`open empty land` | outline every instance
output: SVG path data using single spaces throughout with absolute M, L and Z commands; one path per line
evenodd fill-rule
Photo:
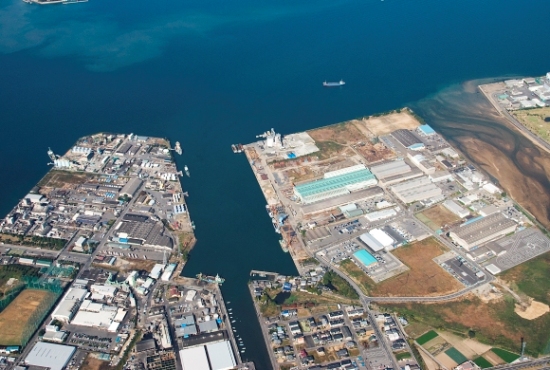
M 424 223 L 434 231 L 440 229 L 442 226 L 449 225 L 461 219 L 443 206 L 444 205 L 439 204 L 420 213 L 416 215 L 418 219 Z
M 420 126 L 420 122 L 411 114 L 407 110 L 403 110 L 400 112 L 390 113 L 386 115 L 369 117 L 365 122 L 366 127 L 375 136 L 379 136 L 388 134 L 398 129 L 414 129 Z
M 43 303 L 54 294 L 45 290 L 39 290 L 27 289 L 22 291 L 9 306 L 0 313 L 0 345 L 21 345 L 21 341 L 25 333 L 27 326 L 32 315 L 48 307 L 44 307 Z
M 432 259 L 446 252 L 446 248 L 433 238 L 429 238 L 422 241 L 414 243 L 410 245 L 401 247 L 392 252 L 396 257 L 409 267 L 410 270 L 380 283 L 372 291 L 372 296 L 419 296 L 442 295 L 458 291 L 462 288 L 461 284 L 438 265 Z
M 542 108 L 533 109 L 512 111 L 512 115 L 529 130 L 547 142 L 550 142 L 550 107 L 546 107 Z
M 373 143 L 374 135 L 370 134 L 363 121 L 353 120 L 332 125 L 313 130 L 308 132 L 311 138 L 315 139 L 315 143 L 320 150 L 319 159 L 326 159 L 340 155 L 357 153 L 369 162 L 373 162 L 394 157 L 394 152 L 381 143 Z

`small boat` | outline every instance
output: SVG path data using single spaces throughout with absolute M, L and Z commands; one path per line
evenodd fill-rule
M 175 148 L 174 149 L 177 154 L 181 155 L 182 154 L 182 150 L 179 142 L 178 140 L 175 144 Z
M 342 80 L 341 80 L 337 82 L 326 82 L 328 81 L 323 82 L 323 86 L 326 87 L 337 87 L 345 85 L 345 82 Z
M 184 168 L 185 173 L 189 178 L 190 176 L 190 174 L 189 169 L 187 165 L 185 165 Z
M 231 148 L 233 152 L 234 153 L 236 154 L 238 149 L 237 148 L 237 147 L 234 143 L 233 145 L 232 143 Z
M 201 281 L 203 281 L 209 283 L 215 283 L 220 285 L 224 283 L 225 281 L 225 279 L 220 277 L 218 274 L 215 277 L 204 275 L 201 273 L 200 273 L 196 275 L 196 278 Z
M 245 350 L 244 349 L 239 352 L 241 353 L 245 353 Z
M 283 252 L 288 253 L 288 247 L 287 243 L 284 239 L 280 239 L 279 242 L 280 245 L 283 251 Z
M 231 323 L 235 323 L 236 321 L 237 320 L 232 320 Z
M 244 345 L 241 341 L 241 343 L 239 343 L 239 346 L 243 346 Z
M 230 304 L 232 302 L 228 301 L 227 300 L 227 304 Z
M 232 311 L 232 308 L 229 308 L 228 311 Z

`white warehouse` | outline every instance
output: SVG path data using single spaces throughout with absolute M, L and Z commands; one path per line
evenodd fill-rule
M 446 200 L 443 204 L 445 208 L 446 208 L 454 214 L 460 217 L 461 218 L 467 217 L 471 213 L 469 211 L 462 207 L 452 200 Z
M 442 194 L 442 190 L 430 181 L 430 179 L 426 176 L 422 176 L 422 177 L 392 186 L 390 189 L 402 202 L 406 204 L 431 198 L 440 196 Z
M 51 319 L 61 321 L 59 322 L 69 323 L 78 309 L 81 303 L 88 293 L 87 289 L 83 289 L 71 287 L 67 292 L 55 309 L 51 315 Z

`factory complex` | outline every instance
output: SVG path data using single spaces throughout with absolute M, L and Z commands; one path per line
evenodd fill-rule
M 308 137 L 313 139 L 318 151 L 281 160 L 285 151 L 284 136 L 270 131 L 260 138 L 275 136 L 276 140 L 255 142 L 244 147 L 268 204 L 267 208 L 276 232 L 280 233 L 283 250 L 290 250 L 299 272 L 302 267 L 299 261 L 312 256 L 331 265 L 350 259 L 374 282 L 381 282 L 407 271 L 408 267 L 392 255 L 392 250 L 432 236 L 457 256 L 469 254 L 510 234 L 533 226 L 529 220 L 514 208 L 514 202 L 510 199 L 478 169 L 469 163 L 428 124 L 421 124 L 406 112 L 385 115 L 382 120 L 385 124 L 379 126 L 376 119 L 366 118 L 308 131 Z M 465 285 L 483 283 L 487 264 L 477 265 L 472 256 L 472 279 L 465 279 L 451 269 L 449 273 Z M 392 120 L 403 122 L 408 121 L 404 128 L 392 124 Z M 340 143 L 337 149 L 334 145 L 327 151 L 327 141 Z M 441 261 L 443 269 L 451 268 Z

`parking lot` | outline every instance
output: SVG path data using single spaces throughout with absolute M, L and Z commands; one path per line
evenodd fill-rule
M 456 256 L 448 260 L 440 265 L 451 274 L 458 280 L 466 286 L 470 286 L 475 284 L 479 281 L 483 279 L 484 277 L 480 279 L 476 274 L 479 270 L 474 267 L 466 260 L 460 256 Z
M 511 268 L 550 250 L 550 240 L 545 236 L 537 228 L 528 228 L 513 235 L 489 244 L 485 247 L 493 252 L 498 257 L 487 260 L 484 264 L 485 267 L 493 263 L 499 270 L 503 271 Z

